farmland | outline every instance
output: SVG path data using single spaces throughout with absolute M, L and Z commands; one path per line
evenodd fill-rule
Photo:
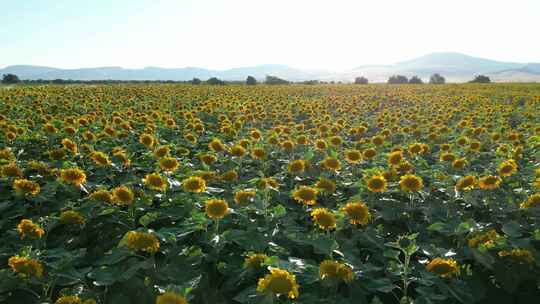
M 130 85 L 124 85 L 14 86 L 0 93 L 0 303 L 134 303 L 139 304 L 224 303 L 533 303 L 540 293 L 540 84 L 388 85 L 294 85 L 284 86 Z

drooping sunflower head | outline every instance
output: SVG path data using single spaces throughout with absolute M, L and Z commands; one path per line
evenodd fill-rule
M 371 192 L 380 193 L 386 191 L 387 187 L 387 182 L 384 176 L 380 175 L 376 175 L 367 179 L 366 182 L 368 188 Z
M 498 176 L 488 175 L 490 176 L 485 176 L 479 179 L 479 185 L 481 189 L 486 190 L 494 190 L 498 188 L 502 182 L 502 179 Z
M 44 230 L 37 224 L 33 223 L 33 221 L 28 219 L 22 219 L 18 225 L 17 226 L 17 230 L 21 239 L 29 238 L 30 239 L 37 239 L 41 238 L 44 234 Z
M 169 291 L 157 296 L 156 300 L 156 304 L 188 304 L 188 303 L 184 296 L 181 295 L 177 293 Z
M 65 225 L 76 225 L 81 226 L 85 224 L 85 220 L 83 216 L 78 212 L 73 210 L 69 210 L 61 213 L 59 220 L 59 222 Z
M 185 192 L 199 193 L 204 192 L 206 189 L 206 182 L 203 178 L 196 176 L 192 176 L 194 177 L 189 177 L 183 180 L 182 183 L 183 188 Z
M 86 181 L 86 175 L 83 170 L 82 170 L 78 168 L 69 168 L 67 169 L 62 169 L 60 172 L 60 180 L 65 183 L 74 185 L 78 186 L 82 184 Z
M 206 201 L 205 206 L 205 212 L 208 217 L 212 219 L 222 219 L 229 212 L 229 208 L 227 203 L 225 200 L 217 199 L 211 199 Z
M 150 173 L 152 174 L 147 174 L 143 180 L 145 185 L 149 187 L 150 189 L 158 191 L 162 191 L 162 192 L 166 190 L 168 186 L 168 182 L 166 178 L 161 176 L 159 173 Z
M 526 209 L 531 208 L 540 207 L 540 193 L 535 193 L 537 194 L 530 195 L 524 202 L 520 204 L 520 208 L 522 209 Z
M 495 241 L 501 238 L 501 237 L 494 228 L 487 231 L 477 234 L 473 237 L 468 240 L 468 243 L 469 247 L 477 247 L 481 246 L 485 248 L 491 248 L 495 246 Z
M 9 164 L 3 165 L 0 170 L 0 175 L 4 177 L 22 177 L 23 175 L 22 171 L 21 170 L 17 165 L 16 163 L 11 163 Z
M 425 268 L 430 272 L 432 272 L 444 278 L 449 278 L 454 276 L 459 275 L 459 268 L 456 261 L 453 259 L 434 258 Z
M 349 218 L 351 224 L 356 225 L 366 225 L 371 219 L 371 214 L 368 207 L 362 202 L 349 202 L 341 209 Z
M 406 192 L 416 192 L 422 189 L 423 187 L 423 180 L 419 177 L 415 175 L 409 174 L 401 177 L 399 183 L 402 190 Z
M 328 230 L 335 229 L 336 227 L 336 218 L 333 212 L 325 208 L 315 208 L 311 213 L 312 220 L 313 220 L 316 225 L 320 228 L 324 230 Z
M 349 265 L 336 261 L 330 260 L 326 260 L 320 263 L 319 270 L 319 277 L 323 280 L 328 280 L 336 282 L 344 281 L 343 282 L 347 283 L 351 282 L 354 278 L 354 273 Z
M 318 193 L 316 189 L 308 186 L 301 186 L 299 187 L 293 191 L 293 198 L 297 201 L 304 204 L 309 205 L 314 205 L 316 202 L 317 197 L 317 193 Z
M 260 292 L 264 292 L 273 294 L 277 296 L 284 295 L 291 299 L 296 299 L 299 295 L 299 285 L 297 284 L 295 276 L 289 273 L 288 271 L 277 268 L 270 268 L 270 274 L 267 274 L 264 278 L 260 278 L 258 282 L 257 291 Z
M 224 145 L 219 139 L 215 138 L 208 144 L 208 148 L 212 151 L 217 153 L 222 152 L 225 150 L 225 146 Z
M 150 233 L 134 231 L 129 231 L 126 236 L 126 243 L 129 249 L 133 251 L 141 251 L 150 253 L 154 253 L 158 251 L 160 247 L 160 243 L 158 239 L 154 235 Z

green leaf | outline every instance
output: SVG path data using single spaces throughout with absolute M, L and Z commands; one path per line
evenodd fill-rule
M 520 224 L 514 221 L 510 221 L 502 226 L 502 231 L 507 235 L 514 238 L 517 238 L 521 236 L 521 229 Z

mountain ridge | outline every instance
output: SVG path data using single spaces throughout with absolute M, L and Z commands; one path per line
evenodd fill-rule
M 84 80 L 168 80 L 185 81 L 197 78 L 204 80 L 214 76 L 224 80 L 244 80 L 249 75 L 261 80 L 267 75 L 272 75 L 294 81 L 310 80 L 341 81 L 351 81 L 358 76 L 365 76 L 372 82 L 385 82 L 388 77 L 395 74 L 402 74 L 409 77 L 417 75 L 424 79 L 434 73 L 442 74 L 450 82 L 463 82 L 472 79 L 475 75 L 482 74 L 489 76 L 495 81 L 540 81 L 540 63 L 531 62 L 527 63 L 507 62 L 475 57 L 455 52 L 436 52 L 392 64 L 371 64 L 358 66 L 349 70 L 333 72 L 322 70 L 307 70 L 299 69 L 280 64 L 267 64 L 245 67 L 239 67 L 223 70 L 208 69 L 199 67 L 172 68 L 149 66 L 138 69 L 123 68 L 118 66 L 93 67 L 70 69 L 64 69 L 44 66 L 22 65 L 13 65 L 0 69 L 0 74 L 12 73 L 25 80 L 35 80 L 39 79 L 48 80 L 61 79 Z

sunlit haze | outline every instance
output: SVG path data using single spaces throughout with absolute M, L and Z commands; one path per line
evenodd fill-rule
M 2 1 L 2 26 L 0 30 L 0 67 L 18 64 L 27 64 L 68 68 L 110 66 L 137 68 L 149 66 L 170 67 L 192 66 L 219 69 L 266 64 L 281 64 L 304 69 L 348 69 L 365 64 L 382 64 L 398 62 L 433 52 L 449 51 L 503 61 L 540 62 L 540 40 L 535 37 L 540 11 L 540 0 L 488 1 L 455 0 L 451 1 L 416 0 L 404 1 L 379 0 L 375 1 L 301 1 L 211 0 L 149 1 L 138 0 L 106 1 L 29 0 L 24 1 Z

